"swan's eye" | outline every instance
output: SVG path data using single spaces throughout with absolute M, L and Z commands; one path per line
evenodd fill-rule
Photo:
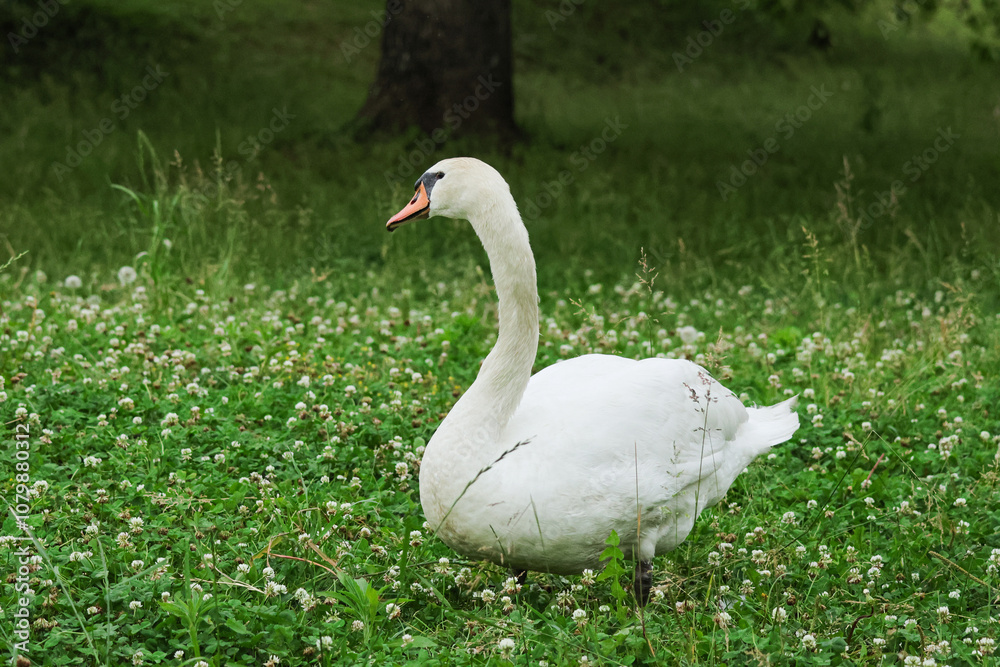
M 435 175 L 436 179 L 440 180 L 440 179 L 444 178 L 445 174 L 444 172 L 437 172 Z

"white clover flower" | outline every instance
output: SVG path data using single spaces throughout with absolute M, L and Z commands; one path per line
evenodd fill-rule
M 142 608 L 142 602 L 137 600 L 136 600 L 129 602 L 129 608 L 134 611 Z
M 69 289 L 77 289 L 81 288 L 83 284 L 81 278 L 76 275 L 71 275 L 66 278 L 64 282 L 64 286 Z
M 509 577 L 504 581 L 503 590 L 504 592 L 510 594 L 515 594 L 521 591 L 522 586 L 516 577 Z
M 684 345 L 693 345 L 699 340 L 700 332 L 694 327 L 689 325 L 687 326 L 680 327 L 677 329 L 677 333 Z
M 276 583 L 272 580 L 268 580 L 264 588 L 265 597 L 273 597 L 287 592 L 287 588 L 285 585 Z
M 132 266 L 122 266 L 117 273 L 118 282 L 123 286 L 133 283 L 137 278 L 137 272 Z
M 365 623 L 360 620 L 354 620 L 351 627 L 353 631 L 358 632 L 363 631 L 365 627 Z
M 808 633 L 802 636 L 801 641 L 803 648 L 810 650 L 814 650 L 817 646 L 817 642 L 815 636 Z
M 786 621 L 788 616 L 787 610 L 783 607 L 775 607 L 772 612 L 772 619 L 777 623 L 782 623 Z

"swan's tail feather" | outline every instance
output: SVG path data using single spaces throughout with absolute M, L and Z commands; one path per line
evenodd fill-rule
M 743 438 L 747 445 L 755 449 L 757 455 L 764 453 L 772 447 L 787 441 L 791 438 L 799 426 L 799 418 L 795 410 L 798 398 L 793 397 L 780 403 L 765 407 L 747 408 L 750 414 L 748 422 L 744 426 Z

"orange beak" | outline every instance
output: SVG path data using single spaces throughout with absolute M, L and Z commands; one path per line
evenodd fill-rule
M 419 182 L 414 196 L 408 204 L 388 221 L 386 227 L 388 232 L 392 232 L 398 227 L 411 221 L 429 217 L 429 212 L 430 202 L 423 182 Z

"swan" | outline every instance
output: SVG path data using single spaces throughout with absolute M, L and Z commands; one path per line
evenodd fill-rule
M 523 577 L 528 570 L 568 575 L 602 567 L 600 556 L 612 531 L 618 534 L 622 552 L 637 562 L 633 590 L 640 605 L 648 601 L 653 557 L 682 543 L 702 510 L 720 500 L 738 475 L 759 455 L 790 438 L 799 426 L 794 397 L 771 407 L 747 407 L 699 366 L 687 360 L 652 358 L 636 360 L 611 355 L 589 354 L 557 363 L 531 376 L 539 338 L 536 269 L 528 235 L 506 181 L 494 168 L 474 158 L 462 157 L 440 161 L 418 179 L 412 200 L 386 223 L 388 232 L 417 219 L 439 216 L 469 220 L 487 252 L 499 303 L 499 330 L 495 345 L 483 362 L 476 380 L 455 404 L 426 446 L 419 469 L 420 501 L 428 523 L 445 543 L 462 555 L 507 566 Z

